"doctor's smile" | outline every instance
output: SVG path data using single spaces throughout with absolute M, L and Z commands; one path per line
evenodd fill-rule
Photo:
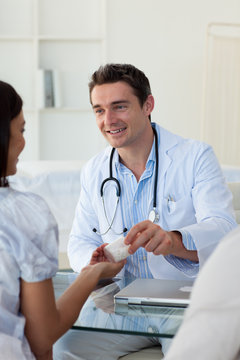
M 128 128 L 126 128 L 125 126 L 125 128 L 121 128 L 116 130 L 106 130 L 106 132 L 112 134 L 113 135 L 121 133 Z

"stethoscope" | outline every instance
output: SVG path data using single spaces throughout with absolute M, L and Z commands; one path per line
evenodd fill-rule
M 112 165 L 113 157 L 115 150 L 113 147 L 110 155 L 109 168 L 109 177 L 104 180 L 101 185 L 100 190 L 100 194 L 102 201 L 104 212 L 104 214 L 108 224 L 108 227 L 105 232 L 102 233 L 98 232 L 96 228 L 91 229 L 100 236 L 107 234 L 111 230 L 117 235 L 121 235 L 126 232 L 127 232 L 127 228 L 125 227 L 122 232 L 116 232 L 112 227 L 113 223 L 115 219 L 117 209 L 120 198 L 121 193 L 121 189 L 119 181 L 112 175 Z M 154 133 L 155 141 L 155 153 L 156 161 L 155 176 L 154 183 L 153 202 L 153 206 L 152 210 L 150 210 L 149 214 L 148 219 L 154 223 L 158 222 L 160 217 L 158 213 L 156 208 L 157 202 L 157 193 L 158 171 L 159 160 L 158 149 L 158 137 L 156 129 L 152 127 Z M 117 199 L 115 208 L 112 219 L 113 220 L 109 221 L 106 210 L 104 199 L 104 188 L 105 184 L 110 181 L 115 182 L 116 186 L 116 193 Z

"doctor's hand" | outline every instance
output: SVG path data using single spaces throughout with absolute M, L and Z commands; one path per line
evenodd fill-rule
M 128 250 L 130 254 L 134 254 L 139 247 L 144 247 L 147 252 L 151 252 L 156 255 L 167 255 L 171 254 L 183 258 L 188 258 L 187 252 L 189 252 L 184 246 L 182 242 L 182 236 L 180 232 L 174 231 L 169 232 L 164 230 L 158 225 L 148 220 L 139 223 L 132 227 L 125 239 L 125 244 L 131 244 Z

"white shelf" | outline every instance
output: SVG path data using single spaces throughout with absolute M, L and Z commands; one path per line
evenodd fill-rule
M 0 36 L 0 41 L 32 41 L 36 39 L 32 36 L 12 36 L 14 35 L 9 36 L 5 35 L 7 36 Z
M 53 35 L 52 36 L 92 38 L 104 37 L 102 29 L 103 29 L 101 16 L 103 5 L 103 1 L 101 0 L 38 0 L 38 35 L 45 36 Z M 52 18 L 48 14 L 53 14 Z
M 105 60 L 105 28 L 104 24 L 106 7 L 105 0 L 20 0 L 0 0 L 0 51 L 1 57 L 0 78 L 14 86 L 23 99 L 26 122 L 26 135 L 27 145 L 22 158 L 28 160 L 46 159 L 51 160 L 78 160 L 92 155 L 102 147 L 102 141 L 97 130 L 89 101 L 88 84 L 91 75 Z M 42 70 L 52 70 L 57 79 L 55 98 L 59 107 L 52 107 L 40 108 L 44 102 L 44 83 L 41 74 L 47 73 L 38 71 Z M 86 136 L 91 133 L 91 140 Z M 70 145 L 66 146 L 65 141 Z
M 100 42 L 105 40 L 102 38 L 94 38 L 88 37 L 90 38 L 76 37 L 68 37 L 58 36 L 60 37 L 54 36 L 39 36 L 36 38 L 40 41 L 65 41 L 82 42 Z

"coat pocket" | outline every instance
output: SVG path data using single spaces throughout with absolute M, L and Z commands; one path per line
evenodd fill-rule
M 167 225 L 169 230 L 174 229 L 178 229 L 191 224 L 196 223 L 195 212 L 191 195 L 189 194 L 175 201 L 173 197 L 169 197 L 163 201 L 164 210 L 163 212 L 165 221 Z

